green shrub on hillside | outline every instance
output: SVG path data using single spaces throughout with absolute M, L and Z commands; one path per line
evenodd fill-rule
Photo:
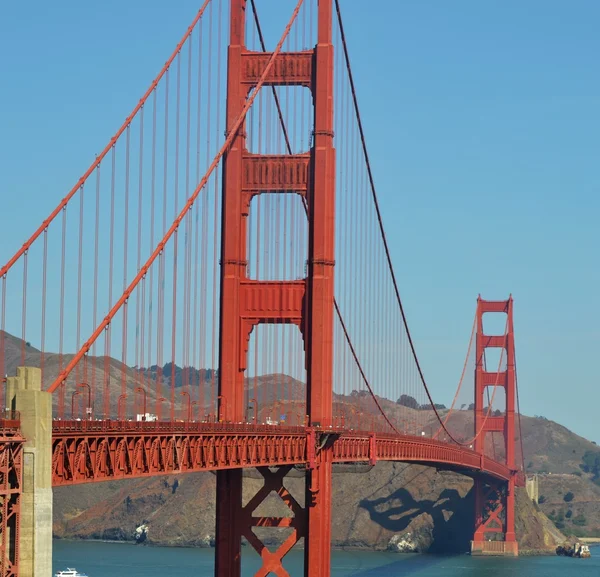
M 572 519 L 572 523 L 575 525 L 580 526 L 584 526 L 587 524 L 587 520 L 583 514 L 578 515 Z
M 593 480 L 595 481 L 600 478 L 600 451 L 594 450 L 595 451 L 589 450 L 584 453 L 582 459 L 582 463 L 580 466 L 584 471 L 593 475 Z

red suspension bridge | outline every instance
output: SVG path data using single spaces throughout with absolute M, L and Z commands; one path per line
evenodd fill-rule
M 467 359 L 450 409 L 434 403 L 421 368 L 403 309 L 374 183 L 338 0 L 299 0 L 277 44 L 267 48 L 255 0 L 206 0 L 173 53 L 129 116 L 80 179 L 0 271 L 0 375 L 16 375 L 19 367 L 40 367 L 42 388 L 53 396 L 51 480 L 54 486 L 214 469 L 217 473 L 216 576 L 239 577 L 242 536 L 263 557 L 259 575 L 286 575 L 283 556 L 303 538 L 306 576 L 329 576 L 332 467 L 336 463 L 394 460 L 424 464 L 473 476 L 475 484 L 474 552 L 518 554 L 514 528 L 514 489 L 524 483 L 513 331 L 513 301 L 478 301 Z M 2 575 L 18 575 L 24 441 L 9 379 L 0 392 L 6 410 L 0 454 L 2 466 Z M 252 514 L 273 490 L 281 496 L 293 516 L 266 519 Z M 271 553 L 253 532 L 252 527 L 291 527 L 289 538 Z M 264 478 L 264 488 L 246 503 L 242 498 L 242 469 L 256 466 Z M 291 467 L 305 471 L 306 494 L 291 495 L 284 484 Z M 484 315 L 504 314 L 506 327 L 500 335 L 485 335 Z M 494 349 L 499 363 L 488 360 Z

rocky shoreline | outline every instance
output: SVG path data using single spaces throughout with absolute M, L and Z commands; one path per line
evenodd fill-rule
M 197 545 L 173 544 L 158 544 L 150 542 L 138 543 L 135 539 L 125 540 L 85 538 L 71 538 L 54 537 L 54 540 L 59 541 L 76 543 L 79 542 L 89 542 L 115 544 L 129 546 L 159 547 L 185 549 L 208 548 L 213 548 L 214 544 L 209 546 Z M 379 553 L 384 552 L 389 552 L 401 554 L 416 555 L 431 554 L 427 552 L 413 551 L 397 551 L 392 547 L 385 548 L 350 545 L 332 545 L 332 550 L 353 552 L 354 551 Z M 522 549 L 518 551 L 520 556 L 556 556 L 555 551 L 547 549 Z M 303 549 L 302 544 L 298 544 L 296 548 Z M 461 555 L 466 553 L 457 552 L 456 555 Z
M 429 512 L 424 511 L 413 515 L 402 531 L 390 533 L 386 539 L 379 539 L 368 542 L 364 530 L 349 539 L 339 539 L 339 535 L 335 530 L 332 548 L 336 550 L 382 552 L 386 551 L 401 554 L 421 554 L 425 553 L 464 554 L 469 552 L 469 539 L 450 542 L 448 536 L 453 530 L 452 526 L 440 534 L 442 529 Z M 195 548 L 212 548 L 215 543 L 214 527 L 205 532 L 195 532 L 193 539 L 181 534 L 166 534 L 164 530 L 164 519 L 160 518 L 160 523 L 153 532 L 153 522 L 146 517 L 133 525 L 132 530 L 126 530 L 123 526 L 110 528 L 105 525 L 100 530 L 87 535 L 83 532 L 74 535 L 64 531 L 55 533 L 55 538 L 73 541 L 92 541 L 164 547 Z M 518 534 L 520 545 L 520 555 L 526 556 L 555 555 L 556 547 L 565 541 L 564 537 L 528 498 L 524 491 L 519 491 L 517 497 L 518 519 Z M 262 540 L 266 546 L 276 546 L 283 542 L 285 535 L 275 529 L 272 533 L 263 535 Z M 462 526 L 466 520 L 459 514 L 459 521 Z M 302 540 L 296 546 L 302 549 Z M 243 539 L 243 546 L 248 546 L 247 542 Z M 338 526 L 334 519 L 334 527 Z
M 470 551 L 473 511 L 472 480 L 459 474 L 439 472 L 426 467 L 396 463 L 381 463 L 362 474 L 340 472 L 334 474 L 332 544 L 336 549 L 461 554 Z M 215 475 L 201 473 L 177 476 L 126 481 L 55 490 L 54 535 L 58 538 L 129 542 L 142 541 L 147 545 L 186 547 L 210 547 L 214 540 L 215 498 Z M 524 490 L 519 490 L 517 497 L 517 532 L 521 551 L 541 552 L 554 550 L 565 538 L 527 496 Z M 270 517 L 289 516 L 290 511 L 274 492 L 256 511 L 254 515 Z M 265 544 L 276 543 L 288 536 L 284 529 L 258 528 L 256 532 Z M 303 478 L 289 478 L 288 490 L 303 505 Z M 245 501 L 249 500 L 262 485 L 261 479 L 244 478 Z

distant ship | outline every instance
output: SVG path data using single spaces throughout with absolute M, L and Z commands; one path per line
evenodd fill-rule
M 86 574 L 78 572 L 76 569 L 72 568 L 66 568 L 68 569 L 62 571 L 58 571 L 55 575 L 55 577 L 88 577 Z

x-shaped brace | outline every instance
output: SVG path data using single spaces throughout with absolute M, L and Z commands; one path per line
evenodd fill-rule
M 264 484 L 243 508 L 242 513 L 244 520 L 242 533 L 262 559 L 262 566 L 254 577 L 265 577 L 271 572 L 280 577 L 289 577 L 288 572 L 283 568 L 282 561 L 284 557 L 305 533 L 305 527 L 303 509 L 296 500 L 283 485 L 283 480 L 292 467 L 287 465 L 273 471 L 268 468 L 259 468 L 258 470 L 264 478 Z M 261 503 L 269 496 L 272 491 L 276 492 L 293 514 L 293 517 L 254 517 L 252 514 Z M 253 527 L 262 527 L 285 528 L 290 527 L 294 530 L 281 545 L 278 549 L 272 552 L 265 546 L 252 530 Z

